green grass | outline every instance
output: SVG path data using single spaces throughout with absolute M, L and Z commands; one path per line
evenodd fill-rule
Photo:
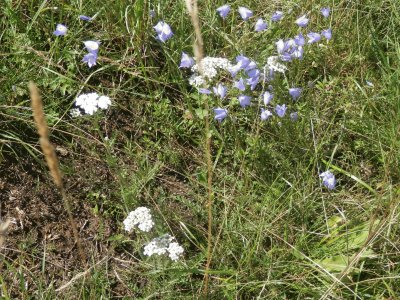
M 0 215 L 15 218 L 4 248 L 0 252 L 0 298 L 79 299 L 121 298 L 130 299 L 196 299 L 201 296 L 207 244 L 206 174 L 203 102 L 188 84 L 186 73 L 178 68 L 181 51 L 192 53 L 193 31 L 182 1 L 72 1 L 58 6 L 46 1 L 7 1 L 3 3 L 0 27 L 0 170 L 7 185 L 15 168 L 21 172 L 14 185 L 28 177 L 32 180 L 30 194 L 26 196 L 25 217 L 20 216 L 6 187 Z M 232 58 L 242 53 L 261 62 L 275 53 L 275 40 L 292 36 L 298 32 L 293 22 L 297 16 L 310 11 L 310 28 L 320 31 L 329 23 L 333 30 L 333 40 L 320 46 L 308 46 L 304 60 L 292 63 L 287 76 L 274 85 L 276 99 L 285 99 L 287 87 L 294 85 L 304 87 L 303 97 L 291 106 L 301 114 L 298 122 L 259 122 L 258 107 L 242 110 L 235 104 L 230 104 L 230 117 L 220 124 L 212 121 L 213 193 L 213 241 L 209 299 L 398 299 L 400 295 L 400 234 L 399 230 L 400 168 L 400 66 L 400 11 L 396 0 L 334 1 L 233 1 L 231 6 L 247 5 L 268 18 L 277 9 L 293 12 L 265 33 L 255 34 L 251 25 L 238 20 L 236 11 L 223 23 L 214 11 L 224 1 L 200 1 L 202 27 L 206 55 Z M 68 229 L 60 200 L 53 189 L 38 143 L 31 115 L 27 85 L 30 80 L 36 82 L 42 93 L 53 142 L 67 151 L 60 161 L 69 195 L 74 199 L 75 216 L 87 250 L 89 264 L 82 267 L 74 257 L 73 243 L 62 240 Z M 143 256 L 143 245 L 156 234 L 173 234 L 185 249 L 184 259 L 175 263 Z M 113 107 L 92 117 L 72 119 L 68 114 L 77 94 L 96 90 L 113 98 Z M 124 232 L 122 223 L 128 212 L 139 206 L 151 207 L 157 222 L 155 233 Z M 84 54 L 82 41 L 97 38 L 101 43 L 99 64 L 90 70 L 81 61 Z M 155 40 L 153 27 L 159 19 L 171 24 L 175 36 L 164 45 Z M 336 189 L 330 192 L 321 185 L 317 174 L 329 168 L 334 172 L 338 181 Z M 64 38 L 52 36 L 56 23 L 66 23 L 70 31 Z M 333 8 L 332 19 L 324 21 L 318 12 L 323 5 Z M 77 19 L 80 14 L 97 15 L 93 22 L 85 23 Z M 33 209 L 42 202 L 50 212 Z M 71 284 L 60 292 L 56 290 L 75 277 Z M 147 14 L 151 8 L 158 14 L 153 20 Z M 211 108 L 222 104 L 210 98 Z M 374 83 L 373 87 L 366 86 L 366 79 Z

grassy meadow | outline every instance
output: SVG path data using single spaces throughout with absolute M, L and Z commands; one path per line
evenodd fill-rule
M 311 20 L 302 33 L 332 28 L 332 39 L 304 46 L 304 59 L 285 63 L 289 70 L 273 79 L 274 104 L 288 103 L 289 107 L 285 118 L 274 116 L 266 121 L 260 120 L 260 106 L 254 97 L 252 105 L 244 109 L 239 106 L 238 95 L 232 88 L 224 101 L 212 95 L 201 95 L 188 81 L 190 69 L 179 68 L 182 50 L 193 57 L 194 32 L 184 1 L 172 0 L 58 1 L 2 0 L 0 7 L 0 219 L 11 220 L 0 251 L 0 299 L 392 299 L 400 299 L 400 6 L 397 0 L 309 0 L 297 1 L 235 0 L 228 3 L 233 8 L 225 20 L 215 12 L 225 1 L 199 0 L 199 15 L 206 56 L 223 57 L 234 62 L 237 55 L 244 54 L 263 66 L 269 56 L 277 55 L 276 42 L 296 35 L 302 30 L 293 22 L 306 13 Z M 61 197 L 52 180 L 42 152 L 32 115 L 28 85 L 32 80 L 41 92 L 51 140 L 56 151 L 85 258 L 81 259 Z M 73 117 L 69 114 L 78 95 L 91 92 L 110 96 L 113 105 L 90 116 Z M 142 248 L 154 238 L 169 233 L 185 250 L 179 261 L 172 261 L 165 256 L 145 256 Z M 151 209 L 155 224 L 151 232 L 125 231 L 123 223 L 129 212 L 141 206 Z M 86 40 L 100 41 L 97 64 L 90 69 L 83 61 Z M 154 27 L 161 20 L 170 25 L 174 35 L 164 43 L 156 39 Z M 329 169 L 336 176 L 336 188 L 325 188 L 319 174 Z M 214 120 L 213 107 L 229 107 L 228 116 L 221 122 Z M 245 5 L 255 13 L 247 22 L 241 19 L 236 9 Z M 301 97 L 294 103 L 286 90 L 294 85 L 303 88 Z M 254 22 L 262 16 L 270 28 L 261 32 L 254 32 Z M 57 37 L 52 33 L 60 22 L 68 27 L 67 35 Z M 272 23 L 269 18 L 277 9 L 285 13 L 281 21 Z M 331 15 L 324 19 L 320 12 L 321 7 L 331 7 Z M 292 122 L 287 113 L 297 111 L 299 120 Z M 79 15 L 95 16 L 91 22 L 80 20 Z M 260 95 L 265 87 L 261 83 L 252 93 Z M 209 207 L 209 191 L 213 202 Z M 209 208 L 212 216 L 210 228 Z

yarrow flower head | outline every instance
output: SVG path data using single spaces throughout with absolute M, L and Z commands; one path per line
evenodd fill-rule
M 261 109 L 261 113 L 260 117 L 262 121 L 264 121 L 268 119 L 268 118 L 272 116 L 272 112 L 266 109 L 262 108 Z
M 158 36 L 158 38 L 161 42 L 165 42 L 173 36 L 173 33 L 169 25 L 166 23 L 162 21 L 159 21 L 156 26 L 153 27 L 155 30 Z
M 329 29 L 324 30 L 320 33 L 328 40 L 330 40 L 332 37 L 332 31 L 330 27 Z
M 277 56 L 270 56 L 269 58 L 268 56 L 266 67 L 270 70 L 274 72 L 278 72 L 283 73 L 287 70 L 287 67 L 279 62 L 279 57 Z
M 287 108 L 285 104 L 281 105 L 276 105 L 275 111 L 277 115 L 281 118 L 285 115 Z
M 283 12 L 279 11 L 277 11 L 272 15 L 271 20 L 275 22 L 281 20 L 283 16 Z
M 289 88 L 289 93 L 292 98 L 294 101 L 298 99 L 301 95 L 302 89 L 300 88 Z
M 241 17 L 244 21 L 248 20 L 249 18 L 253 16 L 253 12 L 247 8 L 245 7 L 240 7 L 239 6 L 238 11 Z
M 221 122 L 227 117 L 228 113 L 227 109 L 225 109 L 218 107 L 219 108 L 215 108 L 214 111 L 215 114 L 214 119 L 220 122 Z
M 111 105 L 111 101 L 109 97 L 107 96 L 101 95 L 103 96 L 101 96 L 96 100 L 98 101 L 97 106 L 101 109 L 106 109 Z
M 240 95 L 238 98 L 240 104 L 242 108 L 244 108 L 250 105 L 251 103 L 251 97 L 249 96 L 244 95 Z
M 192 66 L 191 70 L 194 74 L 189 78 L 189 83 L 194 86 L 200 86 L 207 83 L 207 81 L 211 80 L 217 76 L 220 70 L 224 70 L 229 71 L 232 66 L 228 59 L 224 58 L 216 57 L 206 57 L 201 60 L 202 71 L 202 75 L 199 74 L 199 66 L 197 63 Z
M 155 238 L 149 243 L 145 246 L 143 254 L 147 256 L 160 255 L 168 254 L 169 258 L 174 261 L 176 261 L 182 256 L 184 251 L 183 247 L 179 245 L 180 244 L 176 242 L 172 242 L 176 239 L 168 234 Z
M 62 24 L 57 24 L 56 29 L 53 33 L 54 35 L 58 36 L 62 36 L 66 35 L 66 34 L 68 30 L 66 26 Z
M 258 32 L 262 31 L 267 29 L 267 23 L 261 18 L 259 19 L 258 19 L 255 25 L 255 31 Z
M 322 8 L 321 11 L 322 15 L 326 18 L 328 18 L 330 14 L 330 8 L 328 7 L 324 7 L 326 8 Z
M 182 52 L 182 55 L 180 65 L 179 67 L 182 68 L 189 68 L 193 66 L 194 64 L 194 59 L 184 52 Z
M 111 105 L 111 101 L 109 97 L 107 96 L 100 96 L 99 94 L 95 93 L 89 93 L 87 94 L 82 94 L 77 97 L 75 101 L 75 106 L 78 107 L 72 110 L 71 109 L 71 114 L 74 118 L 74 116 L 79 116 L 81 115 L 80 110 L 78 115 L 77 110 L 78 109 L 79 111 L 79 108 L 83 110 L 85 114 L 92 115 L 99 109 L 106 109 Z
M 153 219 L 152 221 L 152 216 L 149 209 L 145 207 L 139 207 L 133 211 L 131 211 L 127 217 L 123 222 L 126 231 L 131 231 L 136 225 L 141 231 L 148 232 L 153 228 L 154 224 Z
M 331 190 L 334 189 L 336 184 L 336 180 L 334 174 L 332 173 L 328 170 L 320 174 L 321 179 L 322 178 L 324 186 Z
M 309 20 L 306 15 L 304 15 L 300 17 L 294 22 L 300 27 L 306 27 L 309 21 Z
M 224 19 L 226 18 L 229 13 L 231 8 L 230 9 L 230 5 L 226 4 L 227 5 L 224 5 L 216 9 L 216 10 L 220 16 L 221 17 Z

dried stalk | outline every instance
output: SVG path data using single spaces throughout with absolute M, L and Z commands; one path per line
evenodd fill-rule
M 82 263 L 84 265 L 85 258 L 80 241 L 76 224 L 73 218 L 71 207 L 63 185 L 62 174 L 59 165 L 58 159 L 53 146 L 49 139 L 49 131 L 45 115 L 44 113 L 42 100 L 38 89 L 34 83 L 30 81 L 29 86 L 33 115 L 34 119 L 40 139 L 40 144 L 52 177 L 55 184 L 59 190 L 62 196 L 64 207 L 66 209 L 73 232 L 74 237 Z
M 8 218 L 5 222 L 1 223 L 0 224 L 0 249 L 2 246 L 4 241 L 8 226 L 9 226 L 10 222 L 10 221 Z
M 212 256 L 211 250 L 212 246 L 212 204 L 213 200 L 212 183 L 212 175 L 211 140 L 209 118 L 208 113 L 205 118 L 205 137 L 206 141 L 205 150 L 205 155 L 207 166 L 207 194 L 208 198 L 207 205 L 208 217 L 207 240 L 207 260 L 205 268 L 203 294 L 206 299 L 208 296 L 209 272 Z M 199 66 L 199 71 L 201 75 L 203 73 L 202 64 L 202 60 L 204 56 L 204 47 L 198 13 L 198 7 L 197 0 L 185 0 L 188 12 L 191 18 L 191 20 L 195 33 L 195 39 L 193 47 L 196 61 Z M 207 99 L 203 97 L 206 112 L 209 112 L 209 104 Z

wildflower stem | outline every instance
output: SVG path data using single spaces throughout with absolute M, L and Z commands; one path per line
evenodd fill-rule
M 211 253 L 212 245 L 212 204 L 213 200 L 212 185 L 212 169 L 211 146 L 211 140 L 209 116 L 207 113 L 205 119 L 205 137 L 206 141 L 204 150 L 207 167 L 207 207 L 208 217 L 207 240 L 207 260 L 205 268 L 203 295 L 206 300 L 208 294 L 209 276 L 209 271 L 212 257 Z M 197 64 L 199 65 L 199 71 L 201 75 L 203 73 L 202 62 L 204 55 L 203 41 L 201 33 L 200 21 L 199 21 L 197 0 L 185 0 L 188 12 L 191 18 L 191 20 L 195 33 L 194 52 Z M 209 113 L 209 105 L 208 101 L 205 97 L 203 103 L 204 101 L 205 110 Z

